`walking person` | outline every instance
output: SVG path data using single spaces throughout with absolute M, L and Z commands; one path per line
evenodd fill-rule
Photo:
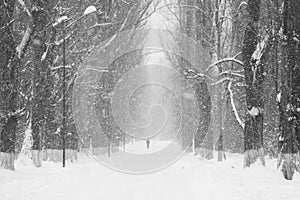
M 149 137 L 146 141 L 146 144 L 148 150 L 150 146 L 150 142 Z

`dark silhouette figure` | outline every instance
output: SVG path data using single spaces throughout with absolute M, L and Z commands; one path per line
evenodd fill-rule
M 146 141 L 147 149 L 149 149 L 150 144 L 150 140 L 148 138 Z

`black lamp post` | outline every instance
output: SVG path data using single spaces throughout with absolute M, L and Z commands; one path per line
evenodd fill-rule
M 63 167 L 65 167 L 65 162 L 66 158 L 65 154 L 66 150 L 66 113 L 66 54 L 65 50 L 66 52 L 65 46 L 66 48 L 65 39 L 66 25 L 65 20 L 61 23 L 63 23 L 63 86 L 62 84 L 63 90 L 62 107 L 63 116 L 62 119 L 62 133 L 63 157 Z

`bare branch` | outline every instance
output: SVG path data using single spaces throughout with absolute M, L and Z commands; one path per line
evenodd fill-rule
M 157 2 L 154 6 L 154 8 L 152 12 L 147 15 L 148 16 L 143 17 L 146 12 L 149 8 L 153 1 L 154 0 L 149 1 L 144 7 L 143 9 L 142 7 L 142 12 L 138 18 L 135 23 L 135 27 L 137 27 L 137 25 L 144 21 L 154 14 L 157 10 L 156 8 L 158 4 L 158 0 Z
M 121 32 L 124 28 L 126 23 L 127 23 L 129 17 L 129 13 L 130 14 L 132 9 L 130 9 L 127 14 L 127 15 L 118 31 L 103 45 L 100 47 L 101 50 L 106 48 L 107 47 L 114 41 L 120 31 Z

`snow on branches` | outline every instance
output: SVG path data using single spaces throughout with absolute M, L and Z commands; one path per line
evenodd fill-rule
M 61 17 L 57 19 L 55 23 L 54 22 L 53 27 L 55 27 L 62 23 L 64 21 L 68 19 L 68 17 L 66 16 L 61 16 Z
M 25 11 L 29 17 L 31 17 L 31 13 L 26 6 L 24 1 L 22 0 L 18 0 L 18 2 Z
M 205 70 L 208 71 L 213 67 L 217 65 L 221 64 L 225 62 L 233 62 L 238 64 L 242 66 L 244 65 L 242 61 L 239 60 L 234 57 L 231 57 L 227 58 L 223 58 L 219 60 L 218 60 L 210 65 L 209 64 L 208 68 Z

